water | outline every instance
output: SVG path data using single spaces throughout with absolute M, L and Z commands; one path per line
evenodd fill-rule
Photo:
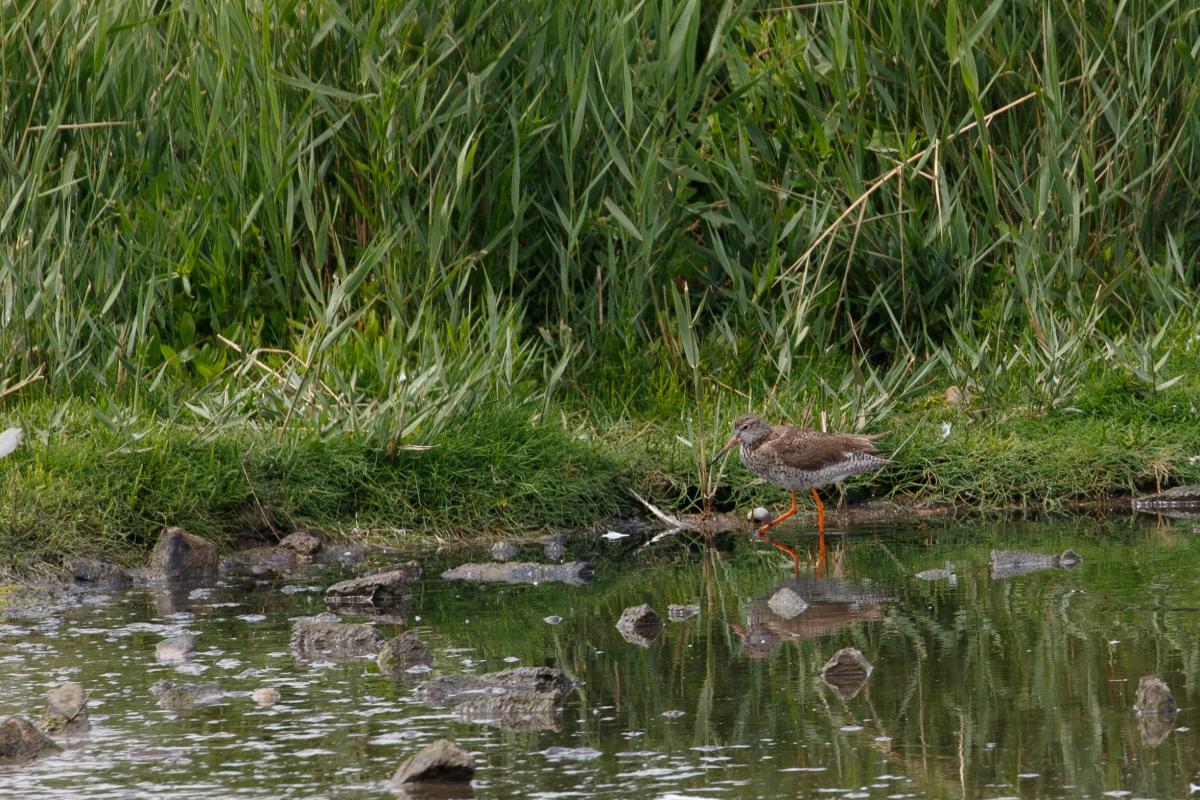
M 8 798 L 85 797 L 170 798 L 387 797 L 386 781 L 404 756 L 444 736 L 477 754 L 476 798 L 626 798 L 1187 797 L 1200 771 L 1200 546 L 1195 523 L 1121 519 L 1099 522 L 1016 523 L 868 529 L 835 540 L 820 580 L 810 559 L 795 582 L 786 555 L 738 536 L 721 539 L 717 551 L 670 541 L 642 550 L 639 538 L 574 543 L 568 549 L 596 563 L 597 581 L 587 587 L 467 585 L 437 579 L 440 570 L 486 553 L 422 553 L 426 573 L 406 617 L 376 623 L 386 637 L 411 627 L 436 651 L 432 672 L 399 682 L 381 674 L 372 661 L 300 663 L 289 652 L 290 620 L 324 610 L 319 588 L 343 574 L 319 571 L 291 582 L 226 582 L 207 591 L 166 595 L 145 590 L 85 595 L 76 607 L 47 619 L 0 621 L 0 715 L 40 713 L 46 689 L 65 680 L 80 681 L 90 693 L 91 733 L 65 741 L 65 752 L 19 767 L 0 767 L 0 796 Z M 567 696 L 561 717 L 542 730 L 520 732 L 460 721 L 451 710 L 428 708 L 411 700 L 412 687 L 423 678 L 460 671 L 480 673 L 519 665 L 555 664 L 584 684 Z M 700 616 L 667 627 L 648 648 L 629 643 L 612 626 L 623 608 L 644 601 L 664 615 L 669 602 L 699 604 Z M 993 580 L 987 564 L 991 547 L 1058 553 L 1070 546 L 1084 557 L 1080 566 Z M 183 684 L 218 680 L 230 695 L 219 705 L 178 713 L 161 708 L 148 688 L 164 676 Z M 845 700 L 820 679 L 821 667 L 839 647 L 856 646 L 875 666 L 864 689 Z M 1154 672 L 1168 681 L 1182 710 L 1157 731 L 1131 711 L 1139 676 Z M 184 631 L 198 634 L 198 655 L 184 664 L 158 664 L 153 649 L 163 637 Z M 785 583 L 810 600 L 809 609 L 787 621 L 765 603 Z M 279 689 L 280 702 L 260 707 L 249 695 L 265 685 Z M 955 578 L 930 582 L 913 575 L 934 568 L 950 569 Z M 781 536 L 806 552 L 813 541 L 794 528 Z

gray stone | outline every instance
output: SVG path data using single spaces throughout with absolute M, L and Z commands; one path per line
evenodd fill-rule
M 1135 708 L 1139 714 L 1162 714 L 1173 715 L 1177 710 L 1177 706 L 1168 685 L 1160 677 L 1153 675 L 1148 675 L 1140 678 L 1137 690 Z
M 150 561 L 150 570 L 155 576 L 171 580 L 200 580 L 214 577 L 218 572 L 219 558 L 216 546 L 203 538 L 193 535 L 177 527 L 165 527 L 162 532 L 151 554 Z
M 220 560 L 220 572 L 242 575 L 273 577 L 286 575 L 299 569 L 307 564 L 307 559 L 292 550 L 278 547 L 256 547 L 237 551 Z
M 322 540 L 308 529 L 299 529 L 280 540 L 278 547 L 282 549 L 286 549 L 305 557 L 314 557 L 322 548 Z
M 844 700 L 849 700 L 858 694 L 865 686 L 873 668 L 860 651 L 852 646 L 839 650 L 823 667 L 821 673 L 822 680 Z
M 1192 506 L 1200 506 L 1200 485 L 1186 485 L 1169 489 L 1156 494 L 1137 498 L 1133 502 L 1134 507 L 1140 509 L 1173 508 L 1180 508 Z
M 545 542 L 543 549 L 543 553 L 549 559 L 556 561 L 560 560 L 566 556 L 566 547 L 565 543 L 555 541 Z
M 64 567 L 71 575 L 74 581 L 80 584 L 113 587 L 125 586 L 131 584 L 131 576 L 124 568 L 106 561 L 91 558 L 75 557 L 68 557 L 63 560 Z
M 749 520 L 753 522 L 766 522 L 772 520 L 772 514 L 767 508 L 760 506 L 752 509 L 747 515 Z
M 0 765 L 22 763 L 44 754 L 60 750 L 59 746 L 26 718 L 18 715 L 7 718 L 0 726 Z
M 410 784 L 431 783 L 462 783 L 471 781 L 475 770 L 475 762 L 473 756 L 449 740 L 442 739 L 427 746 L 403 762 L 391 778 L 390 783 L 393 787 L 400 788 Z
M 328 658 L 335 660 L 350 660 L 377 655 L 385 643 L 385 639 L 373 626 L 357 623 L 324 622 L 313 619 L 301 619 L 294 622 L 290 643 L 292 649 L 298 658 L 309 660 Z
M 188 659 L 195 653 L 196 637 L 189 633 L 185 633 L 168 638 L 156 643 L 156 659 L 162 662 L 176 662 Z
M 553 760 L 563 760 L 586 761 L 594 760 L 602 755 L 602 751 L 589 747 L 573 747 L 551 746 L 542 751 L 541 754 L 547 758 Z
M 1021 551 L 992 550 L 990 558 L 992 578 L 1005 578 L 1019 576 L 1057 567 L 1071 568 L 1082 561 L 1081 557 L 1071 549 L 1067 549 L 1060 555 L 1050 555 Z
M 518 545 L 509 541 L 500 541 L 493 544 L 490 550 L 490 554 L 494 560 L 502 562 L 509 561 L 516 557 L 519 551 Z
M 916 573 L 915 577 L 921 580 L 930 581 L 937 581 L 947 579 L 953 577 L 953 573 L 945 569 L 936 568 Z
M 561 730 L 561 696 L 552 692 L 516 691 L 496 695 L 486 694 L 470 697 L 457 706 L 456 715 L 464 721 L 476 724 L 484 724 L 510 731 L 521 732 L 548 730 Z
M 479 582 L 534 583 L 560 582 L 575 585 L 583 585 L 589 583 L 593 574 L 592 566 L 584 562 L 569 562 L 561 564 L 540 564 L 524 562 L 508 562 L 504 563 L 465 564 L 442 573 L 442 578 L 449 580 L 463 580 Z
M 174 711 L 183 711 L 218 702 L 224 699 L 224 693 L 219 684 L 215 682 L 193 685 L 178 685 L 168 680 L 160 680 L 150 687 L 151 693 L 155 696 L 162 707 Z
M 254 691 L 251 696 L 259 705 L 272 705 L 280 699 L 280 694 L 278 690 L 273 687 L 263 687 Z
M 788 586 L 784 586 L 774 593 L 767 602 L 768 607 L 776 614 L 784 619 L 791 619 L 807 610 L 809 605 L 798 593 Z
M 658 637 L 661 633 L 663 628 L 663 622 L 654 610 L 647 604 L 626 608 L 616 624 L 618 631 L 627 642 L 643 647 L 649 647 Z
M 411 584 L 421 577 L 421 568 L 417 561 L 410 561 L 373 574 L 340 582 L 329 587 L 324 594 L 326 603 L 332 605 L 369 605 L 375 607 L 393 607 L 403 604 L 411 598 Z
M 87 708 L 87 696 L 81 684 L 74 682 L 69 682 L 52 688 L 48 693 L 46 707 L 39 726 L 47 732 L 77 733 L 85 731 L 89 728 Z
M 557 703 L 573 685 L 560 669 L 549 667 L 517 667 L 481 675 L 460 674 L 441 676 L 422 683 L 414 691 L 414 696 L 418 701 L 429 705 L 440 706 L 457 705 L 475 696 L 488 695 L 494 696 L 512 693 L 540 693 L 554 697 Z
M 637 606 L 629 607 L 624 610 L 616 625 L 619 630 L 647 630 L 660 629 L 663 625 L 662 621 L 652 607 L 647 604 L 642 604 Z
M 675 622 L 681 622 L 700 614 L 700 607 L 697 605 L 675 605 L 673 604 L 668 606 L 667 612 L 668 620 Z
M 432 654 L 426 644 L 421 641 L 412 630 L 405 632 L 384 644 L 377 655 L 377 663 L 381 671 L 396 676 L 406 675 L 409 668 L 420 665 L 429 666 L 433 662 Z

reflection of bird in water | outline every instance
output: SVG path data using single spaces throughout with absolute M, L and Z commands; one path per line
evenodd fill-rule
M 744 627 L 737 625 L 731 626 L 742 642 L 744 652 L 751 658 L 763 658 L 771 655 L 784 640 L 814 639 L 832 634 L 854 623 L 878 621 L 884 619 L 884 606 L 892 597 L 878 590 L 841 579 L 805 576 L 791 578 L 763 593 L 750 602 Z M 789 592 L 795 595 L 806 607 L 789 597 Z
M 767 530 L 797 513 L 797 491 L 810 490 L 817 509 L 821 552 L 825 550 L 824 531 L 824 507 L 816 488 L 833 485 L 855 475 L 877 470 L 891 463 L 873 444 L 884 434 L 869 435 L 829 432 L 785 425 L 773 426 L 755 414 L 746 414 L 735 420 L 733 435 L 713 459 L 712 464 L 740 442 L 740 458 L 747 470 L 758 477 L 791 492 L 791 508 L 756 530 L 763 537 Z

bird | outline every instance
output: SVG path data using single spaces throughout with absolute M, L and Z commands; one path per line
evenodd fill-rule
M 791 492 L 791 509 L 755 530 L 760 537 L 765 536 L 767 530 L 798 513 L 797 492 L 810 489 L 817 509 L 821 551 L 824 552 L 824 506 L 816 489 L 838 483 L 851 476 L 881 469 L 892 463 L 874 444 L 886 433 L 866 435 L 823 431 L 787 425 L 772 425 L 760 416 L 751 413 L 741 416 L 734 421 L 732 436 L 710 462 L 710 467 L 740 443 L 740 457 L 743 464 L 753 475 Z

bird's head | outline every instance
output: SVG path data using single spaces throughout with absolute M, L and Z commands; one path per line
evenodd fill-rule
M 741 416 L 734 421 L 732 436 L 724 446 L 714 457 L 710 465 L 723 456 L 736 445 L 741 444 L 753 446 L 765 439 L 771 433 L 771 425 L 759 416 L 754 414 L 747 414 Z

